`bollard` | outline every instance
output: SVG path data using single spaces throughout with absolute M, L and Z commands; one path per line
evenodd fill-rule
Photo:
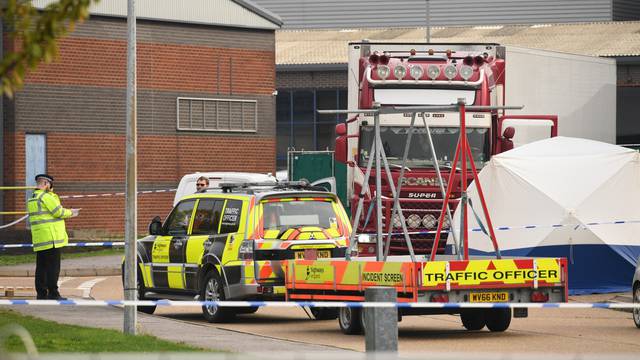
M 366 352 L 397 352 L 398 346 L 398 325 L 397 308 L 393 307 L 376 308 L 364 307 L 365 343 Z M 365 302 L 391 302 L 395 303 L 397 299 L 397 294 L 395 288 L 387 287 L 370 287 L 365 290 Z

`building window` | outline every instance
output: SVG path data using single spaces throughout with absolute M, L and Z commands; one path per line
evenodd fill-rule
M 278 94 L 276 100 L 277 162 L 278 169 L 286 168 L 287 151 L 292 149 L 317 151 L 324 150 L 333 150 L 335 137 L 335 125 L 346 120 L 346 114 L 318 114 L 316 110 L 347 109 L 347 89 L 292 89 L 282 90 L 278 89 Z
M 25 185 L 35 187 L 36 183 L 35 180 L 35 176 L 47 172 L 46 134 L 26 134 L 25 137 Z M 32 196 L 33 190 L 27 190 L 25 193 L 27 200 Z
M 177 130 L 196 131 L 229 132 L 257 132 L 257 100 L 193 98 L 179 97 L 177 100 Z

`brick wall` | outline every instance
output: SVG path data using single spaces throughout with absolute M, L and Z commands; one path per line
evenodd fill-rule
M 273 31 L 147 21 L 141 20 L 138 25 L 138 190 L 175 188 L 183 174 L 199 171 L 228 171 L 275 172 L 275 101 L 272 95 L 275 88 L 275 37 Z M 59 56 L 54 63 L 44 64 L 26 76 L 24 89 L 5 102 L 4 121 L 4 185 L 25 185 L 25 133 L 46 133 L 47 169 L 56 179 L 56 192 L 61 195 L 112 193 L 124 191 L 125 168 L 126 98 L 126 19 L 93 17 L 60 42 Z M 176 131 L 176 97 L 189 97 L 257 100 L 258 106 L 258 130 L 254 133 L 232 133 Z M 124 196 L 62 200 L 64 207 L 82 207 L 82 216 L 68 221 L 68 228 L 83 237 L 122 235 L 124 225 Z M 155 215 L 166 216 L 171 209 L 174 192 L 138 195 L 138 231 L 144 233 L 150 219 Z M 6 211 L 20 211 L 25 209 L 24 191 L 5 194 L 2 208 Z M 5 216 L 3 222 L 11 221 L 17 217 Z M 5 41 L 5 50 L 16 45 Z

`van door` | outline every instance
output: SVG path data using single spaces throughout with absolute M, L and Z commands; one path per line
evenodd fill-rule
M 186 289 L 186 282 L 184 278 L 184 267 L 187 238 L 193 216 L 196 199 L 190 199 L 181 202 L 175 207 L 168 217 L 163 227 L 163 236 L 158 236 L 154 242 L 152 250 L 152 275 L 154 288 L 175 289 Z
M 198 270 L 201 265 L 205 251 L 212 253 L 220 258 L 226 242 L 226 236 L 219 234 L 221 216 L 225 201 L 224 199 L 204 198 L 198 201 L 194 215 L 190 235 L 187 241 L 185 256 L 185 273 L 186 289 L 198 290 Z

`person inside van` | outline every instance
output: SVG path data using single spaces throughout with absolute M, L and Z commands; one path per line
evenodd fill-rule
M 197 179 L 196 184 L 196 192 L 203 192 L 208 188 L 209 184 L 209 180 L 208 178 L 204 176 L 201 176 Z

